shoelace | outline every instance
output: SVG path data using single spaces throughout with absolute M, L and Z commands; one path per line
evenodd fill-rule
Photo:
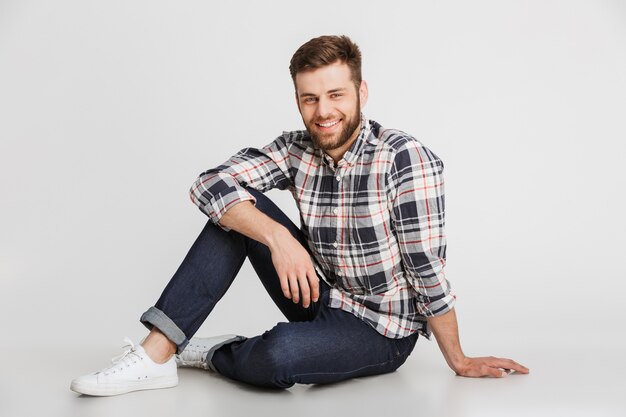
M 126 337 L 124 337 L 123 341 L 127 344 L 122 347 L 124 348 L 129 347 L 131 348 L 127 350 L 122 353 L 122 354 L 115 357 L 110 360 L 114 364 L 121 361 L 127 356 L 132 353 L 136 352 L 136 347 L 135 345 L 130 338 Z
M 125 336 L 124 341 L 127 344 L 122 347 L 125 348 L 130 347 L 121 354 L 111 359 L 112 365 L 105 369 L 101 371 L 104 375 L 108 375 L 110 373 L 116 373 L 118 370 L 121 371 L 126 367 L 130 367 L 130 363 L 136 363 L 137 359 L 142 360 L 144 359 L 137 353 L 135 345 L 130 338 L 126 337 Z
M 179 357 L 184 357 L 186 361 L 191 362 L 204 361 L 208 352 L 209 347 L 204 345 L 196 344 L 190 342 L 187 346 L 184 351 Z

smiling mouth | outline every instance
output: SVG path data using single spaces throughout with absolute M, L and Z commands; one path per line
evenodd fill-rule
M 331 129 L 335 126 L 340 123 L 342 119 L 337 119 L 335 120 L 334 120 L 322 123 L 316 123 L 314 124 L 320 128 L 321 128 L 321 130 Z

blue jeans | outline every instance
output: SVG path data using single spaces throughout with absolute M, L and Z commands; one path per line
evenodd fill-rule
M 281 388 L 288 388 L 296 383 L 309 384 L 331 383 L 355 377 L 393 372 L 404 363 L 412 351 L 418 338 L 417 333 L 403 339 L 391 339 L 382 335 L 364 321 L 345 311 L 328 307 L 330 287 L 320 278 L 320 299 L 305 309 L 301 303 L 295 304 L 284 296 L 267 246 L 233 230 L 226 232 L 209 220 L 155 305 L 141 316 L 140 321 L 149 329 L 156 327 L 175 343 L 180 353 L 228 289 L 247 257 L 272 299 L 287 319 L 261 335 L 249 338 L 240 336 L 225 343 L 209 355 L 209 366 L 226 377 L 258 386 Z M 305 249 L 309 250 L 302 231 L 264 194 L 251 188 L 246 189 L 257 199 L 256 208 L 286 227 Z

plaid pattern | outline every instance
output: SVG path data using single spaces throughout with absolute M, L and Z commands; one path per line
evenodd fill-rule
M 417 332 L 430 339 L 431 331 L 424 317 L 444 314 L 452 308 L 456 299 L 444 274 L 445 254 L 443 164 L 438 157 L 413 137 L 401 131 L 388 129 L 362 115 L 361 132 L 337 166 L 329 155 L 314 147 L 307 130 L 286 132 L 263 148 L 244 148 L 223 164 L 201 174 L 190 190 L 190 198 L 214 223 L 226 231 L 231 230 L 218 223 L 222 215 L 233 205 L 245 200 L 256 201 L 243 187 L 251 187 L 262 192 L 274 188 L 291 191 L 300 212 L 301 229 L 305 233 L 316 271 L 331 287 L 330 306 L 347 311 L 364 320 L 383 335 L 392 338 L 401 338 Z

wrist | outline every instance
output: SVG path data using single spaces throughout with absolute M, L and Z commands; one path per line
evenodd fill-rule
M 286 240 L 284 239 L 288 237 L 292 237 L 288 229 L 279 223 L 275 223 L 266 229 L 266 231 L 263 243 L 272 251 L 280 242 Z
M 451 369 L 458 374 L 462 374 L 469 364 L 469 358 L 463 355 L 458 357 L 453 360 L 449 360 L 448 363 Z

